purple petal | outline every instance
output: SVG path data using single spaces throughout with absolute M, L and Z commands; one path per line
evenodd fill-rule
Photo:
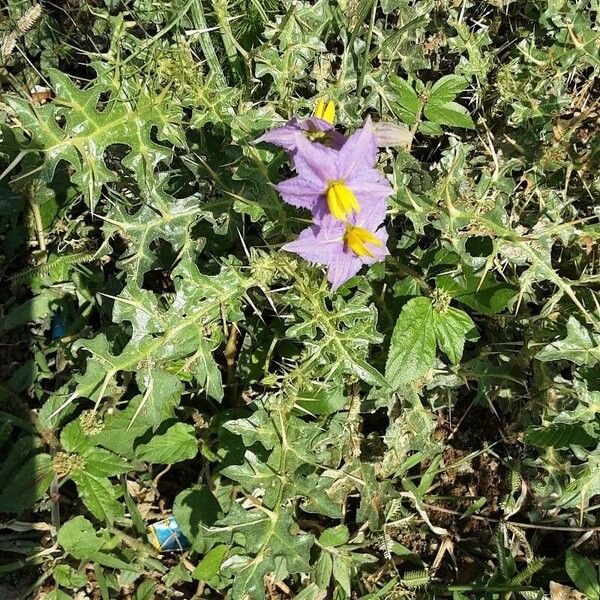
M 285 180 L 274 187 L 280 194 L 285 202 L 291 205 L 302 208 L 313 209 L 318 202 L 322 195 L 324 190 L 322 186 L 318 183 L 316 184 L 312 181 L 301 176 L 298 176 Z
M 270 130 L 253 142 L 257 144 L 262 142 L 266 142 L 283 148 L 289 151 L 294 152 L 297 146 L 297 136 L 301 133 L 302 129 L 298 120 L 296 119 L 291 119 L 286 125 Z
M 361 179 L 347 179 L 346 184 L 354 193 L 359 201 L 361 207 L 365 204 L 384 202 L 387 206 L 387 198 L 393 195 L 393 190 L 390 184 L 386 179 L 382 178 L 377 174 L 379 179 L 372 181 Z
M 313 116 L 305 119 L 299 122 L 299 125 L 302 130 L 309 131 L 321 131 L 326 132 L 330 131 L 334 129 L 333 125 L 328 122 Z
M 328 181 L 336 179 L 336 164 L 338 153 L 337 151 L 326 147 L 322 144 L 310 142 L 302 136 L 298 136 L 297 143 L 297 151 L 294 157 L 296 168 L 299 174 L 308 179 L 313 180 L 315 184 L 318 182 L 322 185 L 322 191 L 326 189 Z
M 333 129 L 328 133 L 327 138 L 324 144 L 328 147 L 335 150 L 339 150 L 346 144 L 347 138 L 341 133 Z
M 309 132 L 322 132 L 327 134 L 325 138 L 321 140 L 317 140 L 316 143 L 319 143 L 330 149 L 339 150 L 345 143 L 347 139 L 344 135 L 334 129 L 333 125 L 323 120 L 316 117 L 310 117 L 298 122 L 298 127 L 304 131 Z
M 382 225 L 385 219 L 387 204 L 380 202 L 376 203 L 372 203 L 361 205 L 361 212 L 352 214 L 348 219 L 349 223 L 354 226 L 363 228 L 368 230 L 374 232 Z
M 377 143 L 373 133 L 371 121 L 369 116 L 366 121 L 364 126 L 351 135 L 339 152 L 337 179 L 344 179 L 348 177 L 354 172 L 360 172 L 361 170 L 372 169 L 376 161 L 377 147 Z
M 336 261 L 331 263 L 328 270 L 327 277 L 334 291 L 349 279 L 358 273 L 362 265 L 362 262 L 359 257 L 355 256 L 353 253 L 344 251 L 342 255 Z
M 322 228 L 317 225 L 313 225 L 302 231 L 296 240 L 283 246 L 284 250 L 295 253 L 307 260 L 314 263 L 326 265 L 334 264 L 339 261 L 344 253 L 343 246 L 343 241 L 340 236 L 336 237 L 327 234 Z

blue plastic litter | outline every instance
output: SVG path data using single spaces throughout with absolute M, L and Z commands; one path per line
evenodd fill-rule
M 162 552 L 169 551 L 183 551 L 189 547 L 190 543 L 179 527 L 175 518 L 172 516 L 168 518 L 150 525 L 146 528 L 150 542 L 155 549 Z
M 58 312 L 53 315 L 52 322 L 52 339 L 59 339 L 65 336 L 65 331 L 61 313 Z

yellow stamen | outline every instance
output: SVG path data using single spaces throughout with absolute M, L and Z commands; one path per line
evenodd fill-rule
M 334 218 L 345 221 L 347 216 L 355 212 L 360 212 L 360 207 L 357 199 L 352 190 L 341 181 L 330 181 L 326 192 L 326 196 L 329 209 Z
M 370 244 L 377 247 L 381 247 L 384 244 L 373 233 L 366 229 L 361 227 L 356 227 L 348 224 L 344 236 L 344 241 L 347 247 L 359 256 L 367 256 L 373 258 L 374 256 L 371 250 L 365 244 Z
M 335 105 L 333 101 L 329 101 L 326 105 L 325 100 L 321 99 L 317 104 L 316 108 L 315 106 L 314 116 L 323 120 L 331 124 L 333 124 L 335 120 Z

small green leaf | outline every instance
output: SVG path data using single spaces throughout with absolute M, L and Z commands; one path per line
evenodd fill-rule
M 218 545 L 210 550 L 203 558 L 191 575 L 198 580 L 207 582 L 219 575 L 221 565 L 227 553 L 228 549 L 227 545 Z
M 443 130 L 439 124 L 429 121 L 423 121 L 419 123 L 418 130 L 422 134 L 433 137 L 441 136 L 443 134 Z
M 35 297 L 14 308 L 5 316 L 0 321 L 0 330 L 6 331 L 43 318 L 49 315 L 51 311 L 50 306 L 51 299 L 48 295 L 44 294 Z
M 548 345 L 535 355 L 535 359 L 545 362 L 561 360 L 568 360 L 580 366 L 592 366 L 600 361 L 600 336 L 590 331 L 584 326 L 574 317 L 570 316 L 566 326 L 567 330 L 567 336 L 563 340 L 559 340 Z
M 454 100 L 461 92 L 465 90 L 468 85 L 468 81 L 465 77 L 457 75 L 446 75 L 437 80 L 430 90 L 430 94 L 428 99 L 428 103 L 439 104 L 445 104 Z
M 325 529 L 321 534 L 319 538 L 319 543 L 323 546 L 335 547 L 343 545 L 347 543 L 350 536 L 348 528 L 344 524 L 334 527 Z
M 64 550 L 77 559 L 83 560 L 87 560 L 102 547 L 103 541 L 97 537 L 95 529 L 89 521 L 82 516 L 77 516 L 66 522 L 60 529 L 58 533 L 58 542 Z
M 53 576 L 57 584 L 72 589 L 76 589 L 85 586 L 88 582 L 85 572 L 76 570 L 70 566 L 65 564 L 59 564 L 54 567 L 53 572 Z
M 477 338 L 475 325 L 470 317 L 462 310 L 450 307 L 443 312 L 434 311 L 436 337 L 438 345 L 442 351 L 446 353 L 452 363 L 456 365 L 460 362 L 463 353 L 465 341 L 467 337 L 472 340 Z
M 194 426 L 182 423 L 177 423 L 167 430 L 165 434 L 154 436 L 149 442 L 138 447 L 136 453 L 137 458 L 151 463 L 170 464 L 194 458 L 198 451 L 198 445 L 196 440 Z
M 44 596 L 45 600 L 72 600 L 72 596 L 70 596 L 64 592 L 58 589 L 53 589 L 55 590 L 51 590 L 48 594 Z
M 333 570 L 333 562 L 332 555 L 326 551 L 322 551 L 315 565 L 315 583 L 322 589 L 327 589 L 330 582 Z
M 93 446 L 93 442 L 87 434 L 83 430 L 78 419 L 67 424 L 61 431 L 60 438 L 61 446 L 65 452 L 81 454 Z
M 598 436 L 590 434 L 581 424 L 571 423 L 554 423 L 544 427 L 538 427 L 529 429 L 526 435 L 526 441 L 534 446 L 543 447 L 566 448 L 572 445 L 579 445 L 585 447 L 590 447 L 595 446 L 598 442 Z
M 491 315 L 506 309 L 510 301 L 516 294 L 518 290 L 508 284 L 496 281 L 492 275 L 488 274 L 483 278 L 478 276 L 470 269 L 465 269 L 464 275 L 456 277 L 448 275 L 442 275 L 436 279 L 436 286 L 447 291 L 453 298 L 476 311 L 486 315 Z
M 95 517 L 108 523 L 112 524 L 117 518 L 121 518 L 124 514 L 124 507 L 122 503 L 118 501 L 118 493 L 116 489 L 106 477 L 97 477 L 84 470 L 72 472 L 71 477 L 76 484 L 80 496 L 86 506 Z
M 431 103 L 426 104 L 424 110 L 425 117 L 435 124 L 471 129 L 475 129 L 475 125 L 470 114 L 465 107 L 455 102 L 448 102 L 443 104 Z
M 396 95 L 396 100 L 398 116 L 404 120 L 407 124 L 411 125 L 415 123 L 421 108 L 421 101 L 411 85 L 406 81 L 395 75 L 391 75 L 389 80 L 392 88 Z
M 211 547 L 210 536 L 206 540 L 205 535 L 206 530 L 215 523 L 221 514 L 221 508 L 217 500 L 209 488 L 203 485 L 197 485 L 181 492 L 175 499 L 173 507 L 173 513 L 179 526 L 196 551 L 200 553 L 206 552 Z
M 296 404 L 313 415 L 323 415 L 335 413 L 342 408 L 348 399 L 344 394 L 344 390 L 340 381 L 334 381 L 325 383 L 315 382 L 308 382 L 306 386 L 298 392 Z
M 18 513 L 32 506 L 44 496 L 54 477 L 51 458 L 48 454 L 36 454 L 24 463 L 20 465 L 18 469 L 5 485 L 0 493 L 0 512 Z
M 125 473 L 132 469 L 131 467 L 124 459 L 109 451 L 98 447 L 93 447 L 83 454 L 86 466 L 86 472 L 95 477 L 109 477 Z
M 386 368 L 386 380 L 393 389 L 397 389 L 402 385 L 410 382 L 426 374 L 432 367 L 435 360 L 436 348 L 435 324 L 432 303 L 428 298 L 420 297 L 409 300 L 402 310 L 394 328 Z
M 586 558 L 578 554 L 571 550 L 567 550 L 565 565 L 569 576 L 576 586 L 578 590 L 582 592 L 585 596 L 591 600 L 600 600 L 600 584 L 597 570 L 593 563 Z
M 149 580 L 144 580 L 138 587 L 136 591 L 135 600 L 153 600 L 155 597 L 155 593 L 157 586 L 156 582 Z
M 350 559 L 344 555 L 338 555 L 333 555 L 333 577 L 343 590 L 349 599 L 351 596 L 351 581 L 350 579 L 351 563 Z

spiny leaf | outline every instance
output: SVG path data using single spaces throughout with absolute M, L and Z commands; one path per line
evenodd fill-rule
M 27 172 L 33 164 L 32 155 L 39 152 L 43 153 L 43 162 L 36 176 L 46 182 L 51 182 L 59 162 L 64 159 L 76 169 L 71 178 L 85 196 L 92 209 L 99 200 L 102 185 L 118 180 L 116 173 L 107 166 L 104 155 L 108 147 L 114 144 L 124 144 L 131 150 L 122 162 L 124 166 L 132 171 L 142 186 L 151 180 L 155 169 L 160 162 L 169 162 L 173 150 L 152 140 L 152 128 L 157 127 L 161 138 L 165 122 L 179 119 L 180 111 L 173 108 L 166 109 L 164 104 L 142 92 L 134 99 L 119 95 L 108 80 L 97 79 L 88 89 L 80 89 L 64 74 L 56 70 L 51 70 L 51 81 L 56 93 L 56 99 L 52 102 L 36 108 L 21 98 L 9 97 L 5 100 L 17 114 L 23 130 L 29 133 L 31 140 L 27 149 L 29 157 L 22 165 Z M 107 92 L 112 94 L 102 111 L 98 110 L 101 94 Z M 65 118 L 64 127 L 58 123 L 61 117 Z

